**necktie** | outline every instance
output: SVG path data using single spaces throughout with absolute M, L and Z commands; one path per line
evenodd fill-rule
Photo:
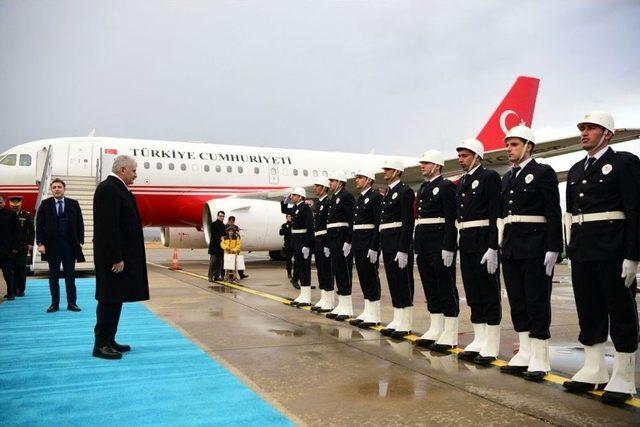
M 596 158 L 594 157 L 589 157 L 586 162 L 585 165 L 585 171 L 590 167 L 591 167 L 596 160 Z
M 58 216 L 62 215 L 63 211 L 62 206 L 62 202 L 63 201 L 59 200 L 57 202 L 57 212 Z
M 465 176 L 464 174 L 461 180 L 461 184 L 464 185 L 465 185 L 468 175 L 469 174 L 465 174 Z
M 516 177 L 518 172 L 522 169 L 521 168 L 520 166 L 516 166 L 512 168 L 512 177 L 511 175 L 512 180 L 515 180 Z

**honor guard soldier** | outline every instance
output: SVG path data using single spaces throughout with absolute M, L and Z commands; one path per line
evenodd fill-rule
M 444 352 L 458 345 L 458 328 L 459 298 L 456 286 L 455 259 L 457 232 L 455 225 L 456 215 L 456 185 L 441 176 L 444 165 L 444 158 L 441 152 L 434 150 L 428 150 L 419 161 L 421 173 L 425 180 L 417 193 L 417 215 L 414 242 L 419 272 L 427 302 L 427 308 L 430 314 L 430 326 L 426 333 L 415 343 L 419 346 L 430 348 Z
M 350 321 L 352 325 L 360 325 L 365 328 L 379 324 L 381 315 L 380 297 L 381 293 L 378 269 L 379 245 L 379 233 L 378 226 L 380 215 L 380 207 L 382 196 L 372 188 L 375 178 L 375 171 L 361 169 L 356 174 L 355 181 L 356 187 L 360 192 L 355 208 L 353 230 L 353 249 L 356 268 L 364 299 L 364 310 L 360 315 Z
M 506 365 L 501 367 L 501 372 L 523 374 L 526 380 L 541 381 L 550 370 L 549 355 L 549 346 L 551 314 L 551 296 L 553 269 L 562 246 L 562 227 L 557 175 L 550 166 L 537 163 L 531 156 L 535 142 L 534 132 L 525 125 L 512 127 L 504 139 L 512 169 L 503 176 L 501 197 L 502 213 L 498 225 L 503 275 L 510 305 L 512 322 L 519 338 L 519 349 Z
M 582 147 L 587 153 L 587 157 L 572 166 L 567 177 L 565 227 L 568 251 L 572 269 L 572 280 L 580 327 L 579 341 L 585 346 L 585 365 L 564 385 L 569 391 L 580 392 L 594 389 L 607 383 L 601 400 L 611 403 L 622 403 L 635 394 L 635 363 L 639 332 L 635 296 L 637 291 L 636 274 L 639 256 L 638 228 L 640 204 L 640 160 L 634 154 L 613 151 L 608 145 L 615 132 L 613 117 L 608 112 L 596 111 L 586 115 L 578 124 Z M 610 379 L 605 363 L 605 343 L 610 333 L 615 349 L 613 371 Z
M 314 183 L 314 191 L 318 200 L 314 207 L 314 229 L 315 239 L 314 254 L 320 291 L 321 295 L 320 299 L 310 310 L 321 313 L 327 313 L 335 308 L 335 294 L 331 267 L 330 252 L 327 239 L 327 217 L 329 209 L 330 198 L 328 196 L 329 183 L 327 179 L 319 177 Z
M 34 220 L 32 214 L 22 208 L 22 196 L 14 196 L 9 198 L 9 203 L 11 208 L 16 214 L 18 222 L 19 232 L 18 234 L 19 248 L 13 259 L 15 296 L 22 297 L 24 296 L 26 285 L 26 273 L 28 253 L 32 250 L 35 237 Z
M 300 293 L 298 297 L 294 299 L 291 305 L 302 307 L 311 305 L 311 250 L 314 246 L 313 215 L 310 206 L 305 203 L 306 193 L 304 189 L 300 187 L 295 187 L 289 197 L 293 205 L 289 206 L 286 201 L 281 202 L 281 212 L 292 214 L 291 237 L 291 242 L 294 253 L 294 270 L 298 272 L 300 280 Z
M 352 231 L 355 200 L 353 196 L 343 188 L 347 180 L 345 171 L 335 170 L 329 177 L 329 183 L 333 196 L 328 206 L 327 225 L 327 238 L 332 270 L 338 293 L 338 304 L 326 317 L 341 321 L 350 318 L 353 314 L 352 297 L 352 274 L 353 256 L 351 252 L 352 246 Z
M 18 223 L 16 213 L 9 209 L 5 209 L 6 204 L 4 195 L 0 195 L 0 236 L 3 236 L 0 240 L 0 265 L 7 288 L 7 294 L 3 297 L 9 300 L 15 300 L 15 292 L 13 272 L 13 259 L 16 253 L 18 253 L 20 247 Z
M 462 177 L 457 189 L 457 226 L 458 230 L 461 272 L 467 302 L 471 310 L 471 320 L 474 331 L 474 339 L 457 357 L 481 364 L 488 364 L 495 360 L 499 351 L 501 314 L 500 289 L 498 263 L 498 231 L 496 223 L 500 212 L 500 196 L 501 180 L 498 173 L 484 168 L 481 164 L 484 153 L 483 144 L 476 139 L 466 139 L 457 147 L 459 164 L 466 173 Z
M 392 300 L 394 316 L 392 321 L 381 331 L 382 335 L 400 338 L 410 333 L 412 325 L 412 312 L 414 288 L 413 273 L 413 251 L 414 209 L 415 195 L 413 190 L 407 185 L 400 181 L 404 168 L 403 161 L 395 159 L 387 159 L 383 166 L 384 180 L 389 184 L 381 203 L 381 211 L 379 228 L 380 234 L 380 243 L 386 275 Z

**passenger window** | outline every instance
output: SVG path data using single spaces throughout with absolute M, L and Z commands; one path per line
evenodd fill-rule
M 174 170 L 175 168 L 174 162 L 173 164 L 172 162 L 168 164 L 168 169 L 170 170 Z
M 30 166 L 32 161 L 32 159 L 30 155 L 26 154 L 20 154 L 19 161 L 19 165 L 22 166 Z
M 6 156 L 0 161 L 1 166 L 2 165 L 9 166 L 15 166 L 17 157 L 16 154 L 10 154 Z
M 162 164 L 161 162 L 157 162 L 156 167 L 158 170 L 162 170 L 163 165 Z
M 226 169 L 227 172 L 230 173 L 232 172 L 232 168 L 231 166 L 227 166 Z
M 303 174 L 304 176 L 308 176 L 308 172 L 305 168 L 305 170 L 303 170 Z
M 317 170 L 313 170 L 313 177 L 317 177 L 318 176 L 318 172 Z
M 238 169 L 238 173 L 243 173 L 243 168 L 240 166 L 238 166 L 237 171 Z
M 298 176 L 298 171 L 297 169 L 293 169 L 293 174 L 294 176 Z
M 144 169 L 149 169 L 150 167 L 150 163 L 148 162 L 144 162 L 143 167 L 144 165 Z
M 327 177 L 328 175 L 327 171 L 325 170 L 323 171 L 322 172 L 322 176 Z
M 210 166 L 208 165 L 204 165 L 204 170 L 205 172 L 209 172 L 210 170 Z
M 256 175 L 260 173 L 260 169 L 259 167 L 255 167 L 254 170 L 254 172 Z
M 186 171 L 187 167 L 186 168 L 186 164 L 182 163 L 180 166 L 180 170 L 182 171 Z
M 222 166 L 218 165 L 215 167 L 215 171 L 219 173 L 220 171 L 221 173 L 221 167 Z

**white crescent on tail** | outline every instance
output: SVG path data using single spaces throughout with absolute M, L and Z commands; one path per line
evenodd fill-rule
M 512 110 L 506 110 L 501 113 L 500 120 L 500 125 L 501 129 L 505 135 L 508 133 L 509 129 L 507 129 L 506 125 L 506 121 L 507 117 L 511 114 L 516 115 L 522 124 L 524 124 L 524 122 L 516 112 Z

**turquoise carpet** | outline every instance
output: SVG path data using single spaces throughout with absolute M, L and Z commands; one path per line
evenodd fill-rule
M 141 303 L 124 304 L 117 340 L 132 345 L 133 350 L 117 361 L 106 361 L 91 356 L 95 318 L 94 279 L 78 279 L 77 284 L 80 313 L 67 311 L 65 302 L 58 313 L 44 313 L 51 301 L 46 280 L 28 280 L 26 297 L 0 303 L 0 426 L 111 425 L 115 426 L 168 425 L 176 426 L 197 425 L 291 425 L 290 421 L 180 333 L 156 316 Z M 66 298 L 62 283 L 62 302 Z

